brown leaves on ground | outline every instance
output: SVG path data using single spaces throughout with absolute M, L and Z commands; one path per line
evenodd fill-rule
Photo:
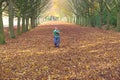
M 102 30 L 88 27 L 78 27 L 80 26 L 66 24 L 66 25 L 60 24 L 62 25 L 44 25 L 37 27 L 34 29 L 19 36 L 15 39 L 9 39 L 7 36 L 6 41 L 7 39 L 7 44 L 5 45 L 0 45 L 0 80 L 120 80 L 120 50 L 120 33 L 109 31 Z M 61 31 L 61 43 L 60 48 L 54 48 L 53 41 L 53 37 L 52 32 L 55 26 L 59 27 Z

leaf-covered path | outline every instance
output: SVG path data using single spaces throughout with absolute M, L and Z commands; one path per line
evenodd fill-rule
M 0 45 L 0 80 L 120 80 L 120 33 L 119 33 L 112 31 L 107 31 L 99 29 L 88 27 L 82 27 L 71 24 L 62 24 L 58 25 L 44 25 L 37 27 L 34 29 L 19 36 L 15 39 L 9 39 L 8 37 L 6 38 L 7 44 L 5 45 Z M 53 41 L 53 36 L 52 32 L 55 26 L 57 26 L 61 31 L 61 43 L 60 48 L 54 48 Z

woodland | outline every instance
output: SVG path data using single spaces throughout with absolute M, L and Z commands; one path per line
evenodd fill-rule
M 0 80 L 120 80 L 120 43 L 120 0 L 0 0 Z M 61 31 L 60 36 L 61 40 L 59 49 L 54 47 L 53 38 L 53 31 L 56 26 Z M 8 15 L 9 26 L 5 27 L 3 23 L 3 17 Z M 18 25 L 14 26 L 14 18 L 17 18 L 17 24 Z M 57 19 L 51 19 L 51 16 L 53 16 Z

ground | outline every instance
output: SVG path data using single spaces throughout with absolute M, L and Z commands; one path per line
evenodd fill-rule
M 48 24 L 41 25 L 21 35 L 16 37 L 16 39 L 11 39 L 7 36 L 6 39 L 7 44 L 3 45 L 0 45 L 0 80 L 120 80 L 120 33 L 112 31 L 108 31 L 96 28 L 87 27 L 74 25 L 75 24 L 51 24 L 52 23 Z M 61 33 L 61 41 L 60 48 L 55 48 L 53 42 L 53 36 L 52 32 L 54 28 L 56 26 L 60 29 Z M 8 35 L 8 33 L 6 30 L 6 35 Z

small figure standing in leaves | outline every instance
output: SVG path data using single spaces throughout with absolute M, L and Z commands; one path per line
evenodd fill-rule
M 54 44 L 56 48 L 59 48 L 60 40 L 60 29 L 59 31 L 57 27 L 56 26 L 53 32 L 54 36 Z

